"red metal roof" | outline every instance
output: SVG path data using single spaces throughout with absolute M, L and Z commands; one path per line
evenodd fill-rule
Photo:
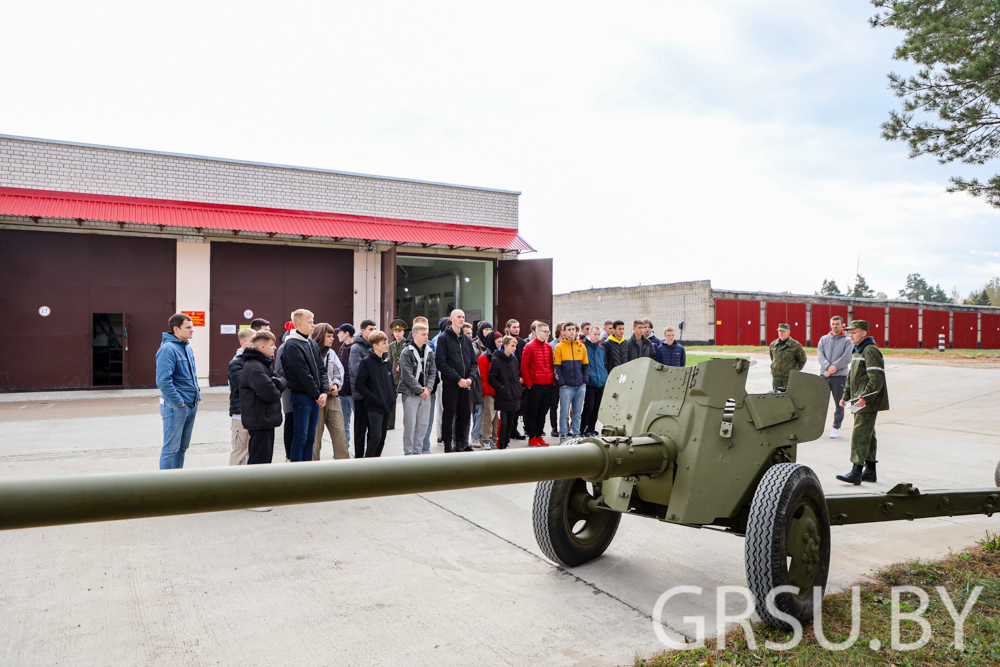
M 352 239 L 487 249 L 530 252 L 535 250 L 513 229 L 307 211 L 276 209 L 216 204 L 0 187 L 0 214 L 21 216 L 104 221 L 224 230 L 238 232 L 246 231 L 341 239 Z

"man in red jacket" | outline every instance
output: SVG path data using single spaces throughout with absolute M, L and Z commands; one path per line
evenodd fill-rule
M 535 338 L 524 346 L 521 362 L 521 370 L 522 378 L 527 389 L 527 398 L 524 416 L 525 430 L 529 438 L 529 446 L 536 447 L 550 445 L 544 439 L 545 418 L 551 406 L 556 394 L 552 347 L 547 342 L 549 335 L 549 325 L 540 322 L 535 329 Z

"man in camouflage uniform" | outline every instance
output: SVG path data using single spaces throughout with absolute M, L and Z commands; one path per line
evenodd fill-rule
M 858 399 L 855 404 L 862 409 L 854 414 L 851 455 L 853 466 L 851 473 L 836 476 L 838 480 L 858 485 L 862 482 L 876 482 L 876 446 L 875 423 L 878 412 L 889 409 L 883 357 L 872 337 L 868 335 L 869 323 L 862 320 L 852 320 L 847 330 L 854 347 L 849 373 L 840 405 L 845 407 L 852 399 Z
M 800 343 L 790 337 L 790 327 L 787 323 L 778 324 L 778 338 L 770 344 L 769 350 L 771 362 L 772 386 L 774 390 L 787 387 L 789 374 L 791 370 L 800 371 L 805 365 L 807 360 L 805 351 Z
M 389 352 L 394 381 L 394 387 L 398 387 L 401 379 L 401 372 L 399 366 L 401 353 L 406 344 L 406 322 L 400 319 L 396 319 L 390 325 L 392 336 L 389 346 Z M 388 429 L 394 429 L 395 424 L 396 406 L 394 402 L 392 408 L 387 418 Z

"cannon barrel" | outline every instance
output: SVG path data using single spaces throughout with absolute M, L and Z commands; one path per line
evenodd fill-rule
M 642 472 L 658 472 L 665 469 L 670 452 L 659 437 L 631 438 L 590 439 L 568 446 L 528 450 L 513 450 L 463 455 L 374 458 L 279 465 L 264 465 L 0 480 L 0 530 L 196 513 L 409 494 L 551 480 L 581 478 L 595 481 Z

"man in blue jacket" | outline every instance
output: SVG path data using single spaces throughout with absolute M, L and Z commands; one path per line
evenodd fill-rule
M 678 342 L 676 342 L 676 329 L 672 326 L 667 326 L 664 332 L 664 339 L 655 349 L 655 360 L 660 363 L 667 366 L 682 367 L 686 366 L 686 349 Z
M 193 336 L 194 328 L 191 317 L 178 312 L 168 319 L 169 333 L 163 333 L 160 347 L 156 354 L 156 383 L 161 392 L 160 409 L 163 425 L 163 444 L 160 459 L 160 469 L 182 468 L 186 452 L 189 446 L 200 397 L 194 355 L 189 342 Z

